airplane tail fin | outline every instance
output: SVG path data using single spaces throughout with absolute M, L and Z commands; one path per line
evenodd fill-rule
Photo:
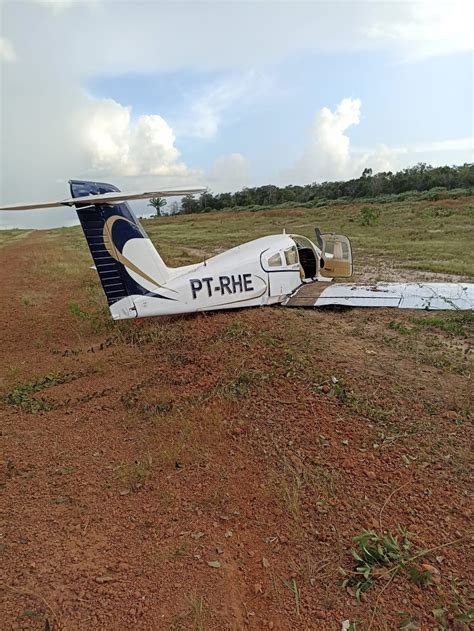
M 136 312 L 132 296 L 141 295 L 160 295 L 163 299 L 160 289 L 170 277 L 170 272 L 126 201 L 122 201 L 113 204 L 86 202 L 74 204 L 87 242 L 113 317 L 117 319 L 135 317 Z M 110 184 L 73 180 L 69 181 L 72 198 L 81 198 L 93 195 L 101 195 L 120 192 L 117 188 Z

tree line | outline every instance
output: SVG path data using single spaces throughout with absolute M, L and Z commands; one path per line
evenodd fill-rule
M 176 204 L 173 210 L 182 214 L 198 213 L 229 208 L 255 206 L 273 206 L 291 204 L 312 204 L 320 201 L 347 198 L 351 199 L 395 195 L 409 191 L 422 192 L 436 188 L 448 190 L 459 189 L 469 189 L 474 187 L 474 164 L 466 163 L 461 166 L 453 166 L 433 167 L 424 163 L 419 164 L 394 173 L 384 172 L 373 174 L 372 169 L 366 167 L 360 177 L 346 181 L 336 181 L 279 187 L 274 185 L 267 185 L 256 187 L 246 187 L 234 193 L 214 193 L 207 191 L 199 197 L 187 196 L 182 199 L 180 208 Z

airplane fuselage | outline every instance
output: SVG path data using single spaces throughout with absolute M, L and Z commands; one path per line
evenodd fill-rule
M 146 282 L 149 292 L 145 295 L 131 295 L 123 298 L 110 306 L 112 317 L 118 319 L 183 313 L 274 304 L 282 302 L 303 283 L 303 273 L 298 256 L 297 244 L 291 235 L 282 234 L 263 237 L 233 248 L 197 264 L 178 268 L 167 268 L 169 279 L 164 283 L 156 284 L 140 279 L 141 286 Z M 144 255 L 150 249 L 146 239 L 130 239 L 123 250 L 126 259 L 133 262 L 140 261 L 140 269 L 144 271 L 148 278 L 153 278 L 153 268 L 148 269 L 144 263 L 147 259 Z M 319 250 L 315 244 L 306 240 L 313 253 L 315 263 L 314 270 L 318 269 Z M 134 272 L 127 268 L 129 274 L 134 278 Z

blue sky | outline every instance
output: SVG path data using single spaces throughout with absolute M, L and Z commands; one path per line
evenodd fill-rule
M 152 185 L 201 184 L 219 192 L 264 183 L 286 184 L 355 177 L 368 165 L 375 170 L 396 170 L 423 160 L 437 165 L 473 161 L 473 99 L 472 4 L 461 0 L 449 2 L 284 2 L 277 0 L 251 3 L 216 0 L 212 2 L 126 2 L 115 0 L 29 0 L 20 3 L 4 0 L 0 5 L 2 21 L 0 40 L 1 85 L 4 102 L 0 114 L 2 145 L 0 204 L 66 196 L 69 177 L 108 180 L 130 190 Z M 14 216 L 17 224 L 41 226 L 69 222 L 69 215 L 60 211 L 37 218 L 32 212 Z M 10 226 L 12 218 L 0 212 L 0 227 Z
M 217 154 L 225 153 L 231 147 L 233 152 L 249 155 L 258 167 L 257 177 L 264 176 L 271 179 L 276 170 L 297 159 L 306 131 L 316 111 L 327 105 L 332 110 L 345 96 L 359 97 L 364 107 L 360 123 L 350 131 L 351 143 L 365 148 L 381 143 L 397 147 L 465 137 L 472 132 L 473 92 L 471 83 L 473 58 L 470 52 L 455 53 L 439 57 L 423 58 L 411 63 L 400 63 L 390 54 L 378 55 L 363 53 L 294 55 L 277 66 L 270 65 L 259 69 L 269 82 L 268 90 L 242 110 L 236 101 L 228 111 L 228 119 L 222 125 L 217 136 L 204 141 L 184 135 L 176 144 L 191 166 L 210 168 Z M 169 73 L 107 77 L 94 77 L 86 87 L 95 98 L 109 98 L 131 105 L 135 116 L 157 110 L 174 128 L 186 117 L 189 103 L 227 78 L 224 72 L 201 73 L 183 71 Z

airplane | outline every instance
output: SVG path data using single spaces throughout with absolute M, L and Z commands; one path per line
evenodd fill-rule
M 305 236 L 284 233 L 258 238 L 211 257 L 199 263 L 173 268 L 167 266 L 128 204 L 127 200 L 204 193 L 204 187 L 190 187 L 133 193 L 124 193 L 112 184 L 74 180 L 69 180 L 71 197 L 60 201 L 3 206 L 0 210 L 24 210 L 66 206 L 75 208 L 114 320 L 281 304 L 290 307 L 319 307 L 339 305 L 350 307 L 391 307 L 434 310 L 441 309 L 474 310 L 474 283 L 379 283 L 372 285 L 333 283 L 333 279 L 350 278 L 353 270 L 351 242 L 347 236 L 329 233 L 323 234 L 316 228 L 314 242 Z

